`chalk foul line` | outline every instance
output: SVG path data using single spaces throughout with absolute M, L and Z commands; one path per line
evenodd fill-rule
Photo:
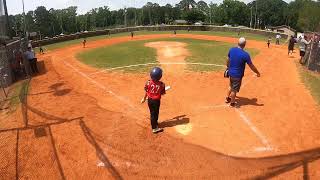
M 262 143 L 265 147 L 259 147 L 255 148 L 255 151 L 271 151 L 275 149 L 270 145 L 270 144 L 266 137 L 256 128 L 250 120 L 243 112 L 236 108 L 235 109 L 239 114 L 244 123 L 246 123 L 249 127 L 256 135 L 261 141 Z M 131 102 L 127 100 L 123 97 L 119 95 L 108 89 L 103 85 L 91 78 L 86 74 L 82 72 L 70 64 L 66 62 L 64 62 L 65 65 L 69 67 L 94 84 L 98 87 L 102 89 L 130 107 L 130 108 L 137 109 Z M 212 106 L 202 107 L 205 108 L 220 108 L 229 107 L 225 105 L 218 105 L 216 106 Z M 187 64 L 185 63 L 172 63 L 175 64 Z M 131 67 L 138 66 L 140 65 L 130 65 Z M 163 63 L 166 64 L 173 64 L 171 63 Z M 123 68 L 121 67 L 117 67 L 118 69 Z M 221 66 L 225 67 L 223 65 L 219 65 L 217 66 Z M 153 64 L 159 64 L 157 63 L 150 63 Z M 200 64 L 198 63 L 191 63 L 194 64 Z M 141 65 L 145 65 L 147 64 L 143 64 Z M 116 68 L 111 68 L 114 69 Z
M 118 95 L 112 91 L 108 89 L 103 85 L 91 78 L 86 74 L 80 71 L 76 68 L 70 64 L 66 62 L 63 63 L 72 69 L 85 78 L 98 87 L 102 89 L 116 98 L 127 105 L 131 108 L 135 108 L 133 104 L 129 101 L 123 97 L 119 95 Z
M 255 134 L 261 141 L 262 143 L 265 147 L 261 147 L 254 149 L 257 151 L 270 151 L 274 150 L 273 148 L 267 139 L 257 128 L 251 121 L 244 113 L 245 112 L 243 112 L 237 108 L 235 108 L 235 112 L 236 110 L 239 114 L 243 122 L 248 125 L 248 126 Z
M 225 67 L 225 65 L 216 64 L 206 63 L 195 63 L 179 62 L 161 62 L 157 63 L 152 63 L 136 64 L 116 67 L 104 69 L 100 71 L 89 74 L 92 75 L 97 74 L 105 72 L 119 69 L 123 69 L 127 68 L 143 66 L 154 65 L 197 65 L 208 66 Z

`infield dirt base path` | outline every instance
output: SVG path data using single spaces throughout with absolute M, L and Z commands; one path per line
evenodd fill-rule
M 295 63 L 299 57 L 296 53 L 293 57 L 287 57 L 286 47 L 274 46 L 268 50 L 264 42 L 248 41 L 248 47 L 260 49 L 260 54 L 253 59 L 263 76 L 256 79 L 248 69 L 238 99 L 241 108 L 232 109 L 225 106 L 224 101 L 228 80 L 224 79 L 221 72 L 204 73 L 188 72 L 177 74 L 170 70 L 163 78 L 164 83 L 173 87 L 162 100 L 160 126 L 165 127 L 165 133 L 155 135 L 151 133 L 147 106 L 138 104 L 143 94 L 143 87 L 149 74 L 130 74 L 117 71 L 110 71 L 98 73 L 97 69 L 84 65 L 75 59 L 75 54 L 84 50 L 130 41 L 130 36 L 96 41 L 87 43 L 88 47 L 83 49 L 81 44 L 50 52 L 38 58 L 44 60 L 45 66 L 42 70 L 42 74 L 32 79 L 26 107 L 28 111 L 27 123 L 22 120 L 17 123 L 17 116 L 9 118 L 0 134 L 1 142 L 0 157 L 1 161 L 0 176 L 6 178 L 36 179 L 41 177 L 51 179 L 63 178 L 72 179 L 241 179 L 264 179 L 273 177 L 281 179 L 301 179 L 306 177 L 320 179 L 319 165 L 320 149 L 320 115 L 318 107 L 308 91 L 300 81 Z M 237 43 L 236 39 L 223 37 L 182 34 L 177 36 L 165 35 L 136 36 L 133 40 L 159 39 L 172 37 L 201 39 Z M 41 128 L 45 135 L 35 137 L 34 130 Z
M 185 43 L 178 42 L 162 41 L 157 41 L 159 42 L 154 42 L 146 43 L 145 45 L 146 47 L 155 48 L 157 51 L 157 61 L 160 63 L 183 63 L 187 62 L 185 60 L 188 55 L 189 57 L 189 53 L 186 48 L 187 44 Z M 173 65 L 172 64 L 168 65 L 163 64 L 162 67 L 164 72 L 169 74 L 170 73 L 175 75 L 178 74 L 184 73 L 185 69 L 186 69 L 186 65 L 183 64 Z

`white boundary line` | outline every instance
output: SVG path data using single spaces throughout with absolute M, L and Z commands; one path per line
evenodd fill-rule
M 78 73 L 82 76 L 87 79 L 92 83 L 96 85 L 98 87 L 102 89 L 116 98 L 121 101 L 128 105 L 129 107 L 134 108 L 135 108 L 133 104 L 129 101 L 127 100 L 123 97 L 118 95 L 112 91 L 106 88 L 107 87 L 103 85 L 91 78 L 86 74 L 80 71 L 76 68 L 70 64 L 66 62 L 63 63 Z
M 266 137 L 258 130 L 250 120 L 243 112 L 236 108 L 235 107 L 235 112 L 236 110 L 239 114 L 243 122 L 248 125 L 248 126 L 256 135 L 261 141 L 262 143 L 265 147 L 260 147 L 254 150 L 263 151 L 272 151 L 273 149 Z
M 239 114 L 241 118 L 256 135 L 261 141 L 265 147 L 259 147 L 254 150 L 256 151 L 272 151 L 273 149 L 266 137 L 257 129 L 246 115 L 241 111 L 237 109 L 236 110 Z M 70 64 L 66 62 L 64 62 L 65 64 L 85 78 L 100 88 L 104 90 L 129 106 L 130 107 L 136 109 L 132 103 L 110 90 L 109 90 L 103 85 L 91 78 L 86 74 L 80 71 L 76 68 Z M 214 64 L 196 63 L 173 63 L 167 62 L 169 63 L 152 63 L 140 64 L 125 66 L 106 69 L 98 72 L 93 73 L 90 75 L 112 70 L 126 68 L 130 67 L 143 66 L 159 64 L 166 65 L 186 65 L 184 64 L 201 65 L 211 66 L 226 67 L 223 65 Z M 203 108 L 223 108 L 228 106 L 222 105 L 218 105 L 216 106 L 208 106 Z
M 202 106 L 198 108 L 200 109 L 210 109 L 221 108 L 228 107 L 228 105 L 226 104 L 222 104 L 220 105 L 206 106 Z
M 154 65 L 197 65 L 208 66 L 225 67 L 225 65 L 214 64 L 206 63 L 194 63 L 178 62 L 164 62 L 160 63 L 153 63 L 137 64 L 129 65 L 125 66 L 121 66 L 112 68 L 109 68 L 96 72 L 89 74 L 92 75 L 105 72 L 119 69 L 123 69 L 133 67 L 143 66 Z

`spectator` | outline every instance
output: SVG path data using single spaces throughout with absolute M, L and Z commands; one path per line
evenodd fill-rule
M 277 34 L 276 37 L 276 45 L 280 45 L 280 41 L 281 37 L 280 34 Z
M 272 40 L 270 36 L 267 41 L 268 48 L 270 48 L 270 44 Z
M 306 52 L 307 46 L 312 42 L 310 41 L 312 40 L 308 41 L 303 37 L 305 36 L 300 36 L 298 41 L 300 52 L 300 57 L 301 57 L 299 62 L 301 63 L 299 64 L 303 64 L 305 63 L 304 61 L 304 57 Z
M 34 51 L 33 51 L 31 46 L 28 45 L 28 49 L 25 53 L 25 57 L 29 64 L 31 68 L 31 72 L 34 74 L 35 73 L 39 73 L 37 66 L 37 57 L 36 59 L 35 55 Z
M 296 42 L 296 38 L 295 40 L 294 36 L 291 36 L 290 41 L 289 39 L 288 50 L 288 56 L 291 50 L 291 56 L 293 54 L 294 46 Z

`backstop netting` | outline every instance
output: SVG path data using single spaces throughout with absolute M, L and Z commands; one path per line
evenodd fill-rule
M 320 33 L 313 33 L 315 34 L 311 34 L 307 35 L 310 37 L 314 37 L 314 39 L 313 41 L 308 47 L 305 58 L 305 65 L 308 69 L 313 71 L 320 72 Z
M 7 17 L 5 11 L 5 6 L 4 0 L 0 0 L 0 91 L 0 99 L 2 99 L 4 93 L 5 94 L 2 89 L 6 88 L 7 87 L 17 80 L 17 70 L 21 69 L 22 64 L 18 60 L 17 56 L 25 51 L 27 46 L 27 41 L 24 39 L 22 39 L 14 41 L 10 39 L 9 38 L 7 33 L 8 33 L 7 29 L 8 29 Z

